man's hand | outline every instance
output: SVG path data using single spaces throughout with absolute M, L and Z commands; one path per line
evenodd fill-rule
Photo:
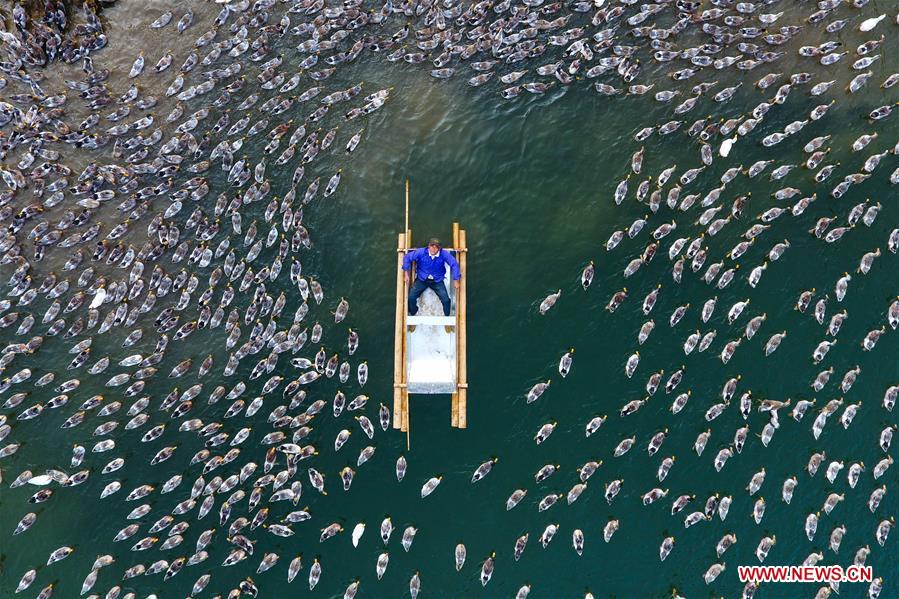
M 410 279 L 410 276 L 408 271 L 404 271 L 404 279 L 406 284 L 408 284 Z
M 454 286 L 457 290 L 460 289 L 460 280 L 455 280 L 454 282 Z

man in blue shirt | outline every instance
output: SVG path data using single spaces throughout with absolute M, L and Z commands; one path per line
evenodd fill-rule
M 426 248 L 418 248 L 407 253 L 404 258 L 403 267 L 406 282 L 409 282 L 409 272 L 414 262 L 416 266 L 416 279 L 410 290 L 408 298 L 409 315 L 414 315 L 418 312 L 417 300 L 426 289 L 430 288 L 436 293 L 442 304 L 445 317 L 450 315 L 451 304 L 446 287 L 443 282 L 445 274 L 445 265 L 449 265 L 452 279 L 455 287 L 459 289 L 461 276 L 459 264 L 449 251 L 442 249 L 439 239 L 432 238 Z M 452 328 L 447 326 L 448 331 Z

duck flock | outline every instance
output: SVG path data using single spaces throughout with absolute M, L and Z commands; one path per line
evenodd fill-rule
M 514 567 L 533 535 L 545 549 L 559 532 L 571 537 L 570 564 L 602 542 L 615 552 L 630 523 L 622 517 L 566 531 L 558 524 L 536 527 L 469 561 L 464 538 L 440 555 L 415 555 L 414 539 L 446 524 L 420 521 L 393 535 L 397 513 L 372 526 L 316 515 L 336 494 L 347 493 L 370 459 L 395 461 L 395 482 L 427 503 L 431 494 L 476 494 L 502 464 L 502 449 L 466 476 L 429 473 L 422 463 L 404 483 L 415 454 L 376 455 L 377 442 L 390 434 L 389 389 L 368 390 L 366 353 L 375 354 L 353 323 L 348 300 L 326 291 L 310 267 L 317 252 L 303 216 L 323 202 L 341 202 L 341 181 L 360 149 L 378 144 L 368 129 L 396 92 L 340 76 L 361 60 L 415 65 L 437 80 L 458 79 L 491 92 L 471 101 L 514 102 L 560 89 L 603 96 L 603 102 L 653 102 L 670 110 L 666 121 L 635 124 L 633 141 L 614 149 L 622 161 L 603 199 L 622 213 L 635 201 L 644 215 L 631 223 L 611 223 L 593 260 L 556 283 L 566 287 L 540 300 L 534 318 L 553 319 L 562 305 L 602 296 L 591 317 L 639 322 L 619 370 L 633 396 L 609 400 L 576 427 L 589 443 L 604 437 L 607 419 L 619 419 L 630 433 L 607 441 L 608 454 L 582 464 L 535 464 L 502 508 L 552 514 L 579 500 L 614 510 L 623 501 L 670 512 L 671 522 L 658 538 L 658 560 L 683 551 L 694 555 L 690 576 L 710 586 L 737 574 L 726 562 L 731 545 L 750 545 L 758 563 L 787 563 L 808 544 L 803 564 L 865 564 L 869 554 L 895 552 L 892 445 L 899 380 L 864 399 L 851 389 L 871 369 L 895 373 L 896 358 L 887 345 L 899 325 L 899 234 L 894 198 L 858 196 L 869 178 L 899 185 L 898 73 L 888 51 L 899 17 L 866 0 L 806 2 L 627 2 L 267 0 L 166 5 L 141 26 L 160 42 L 151 48 L 128 45 L 127 30 L 104 32 L 104 15 L 55 0 L 36 10 L 14 4 L 3 16 L 0 92 L 0 274 L 6 283 L 1 301 L 0 464 L 2 509 L 17 521 L 2 551 L 55 538 L 44 562 L 14 572 L 0 562 L 3 592 L 41 597 L 283 596 L 283 579 L 312 597 L 322 576 L 339 580 L 345 596 L 449 595 L 451 589 L 427 585 L 426 564 L 477 576 L 487 597 L 493 575 L 522 579 L 516 597 L 531 594 L 528 572 Z M 847 272 L 785 298 L 820 339 L 793 368 L 803 390 L 762 398 L 736 371 L 719 380 L 695 362 L 707 350 L 725 366 L 739 353 L 773 361 L 795 337 L 751 302 L 757 289 L 791 287 L 779 268 L 800 240 L 812 239 L 818 255 L 839 256 Z M 783 480 L 768 480 L 762 466 L 740 487 L 702 496 L 677 480 L 686 464 L 712 478 L 750 446 L 766 447 L 792 435 L 811 435 L 818 446 L 803 469 Z M 360 573 L 321 557 L 320 544 L 379 545 L 374 571 L 381 580 L 397 542 L 423 566 L 403 573 L 403 587 L 361 585 Z M 121 519 L 114 537 L 85 539 L 77 530 L 58 526 L 32 541 L 44 521 L 72 509 L 77 486 L 80 509 Z M 556 373 L 520 393 L 525 410 L 565 400 L 565 378 L 582 367 L 573 347 L 562 355 Z M 787 539 L 764 532 L 766 510 L 789 513 L 795 495 L 815 504 Z M 759 530 L 753 539 L 701 531 L 726 522 L 734 501 Z M 861 292 L 870 277 L 891 281 L 890 297 L 871 296 L 850 313 L 843 298 Z M 675 363 L 650 363 L 639 352 L 661 337 L 684 353 Z M 672 288 L 702 288 L 706 301 L 660 313 Z M 770 127 L 790 95 L 807 98 L 808 114 L 784 126 Z M 875 517 L 862 546 L 840 548 L 846 531 L 860 526 L 862 511 Z M 648 403 L 664 405 L 669 428 L 641 422 Z M 884 570 L 864 590 L 871 599 L 898 585 Z M 323 455 L 359 449 L 338 472 L 320 465 Z M 673 145 L 696 147 L 691 164 L 665 163 Z M 29 442 L 48 426 L 67 456 Z M 863 436 L 869 451 L 859 457 L 840 450 L 849 434 Z M 534 444 L 551 444 L 558 422 L 550 419 L 533 432 Z M 676 428 L 689 436 L 690 456 L 668 452 Z M 75 552 L 92 557 L 77 577 L 60 563 Z M 746 165 L 734 160 L 746 146 L 766 148 L 766 158 Z M 786 587 L 743 585 L 742 596 L 779 596 Z M 834 583 L 801 589 L 803 596 L 827 597 L 842 590 Z M 646 477 L 624 481 L 620 464 L 641 461 Z M 839 254 L 849 238 L 864 238 L 869 248 L 859 255 Z M 879 430 L 855 430 L 853 419 L 873 411 Z M 843 362 L 867 365 L 837 368 L 827 356 L 838 340 Z M 723 229 L 743 232 L 732 248 L 718 244 Z M 845 103 L 854 122 L 829 122 Z M 815 477 L 827 479 L 826 493 L 805 489 Z M 227 568 L 241 563 L 252 574 L 235 580 Z M 535 584 L 533 596 L 554 595 Z

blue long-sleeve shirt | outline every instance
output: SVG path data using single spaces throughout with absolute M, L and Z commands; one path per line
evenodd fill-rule
M 417 278 L 423 281 L 431 279 L 439 281 L 443 280 L 445 273 L 445 265 L 449 264 L 452 280 L 459 280 L 461 277 L 460 268 L 457 261 L 448 250 L 441 249 L 437 255 L 432 257 L 429 253 L 427 248 L 419 248 L 406 253 L 403 263 L 403 271 L 409 271 L 413 262 L 417 265 Z

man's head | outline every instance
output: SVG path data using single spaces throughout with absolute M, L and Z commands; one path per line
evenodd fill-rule
M 431 255 L 435 255 L 439 252 L 441 248 L 441 244 L 439 238 L 431 238 L 428 243 L 428 251 Z

